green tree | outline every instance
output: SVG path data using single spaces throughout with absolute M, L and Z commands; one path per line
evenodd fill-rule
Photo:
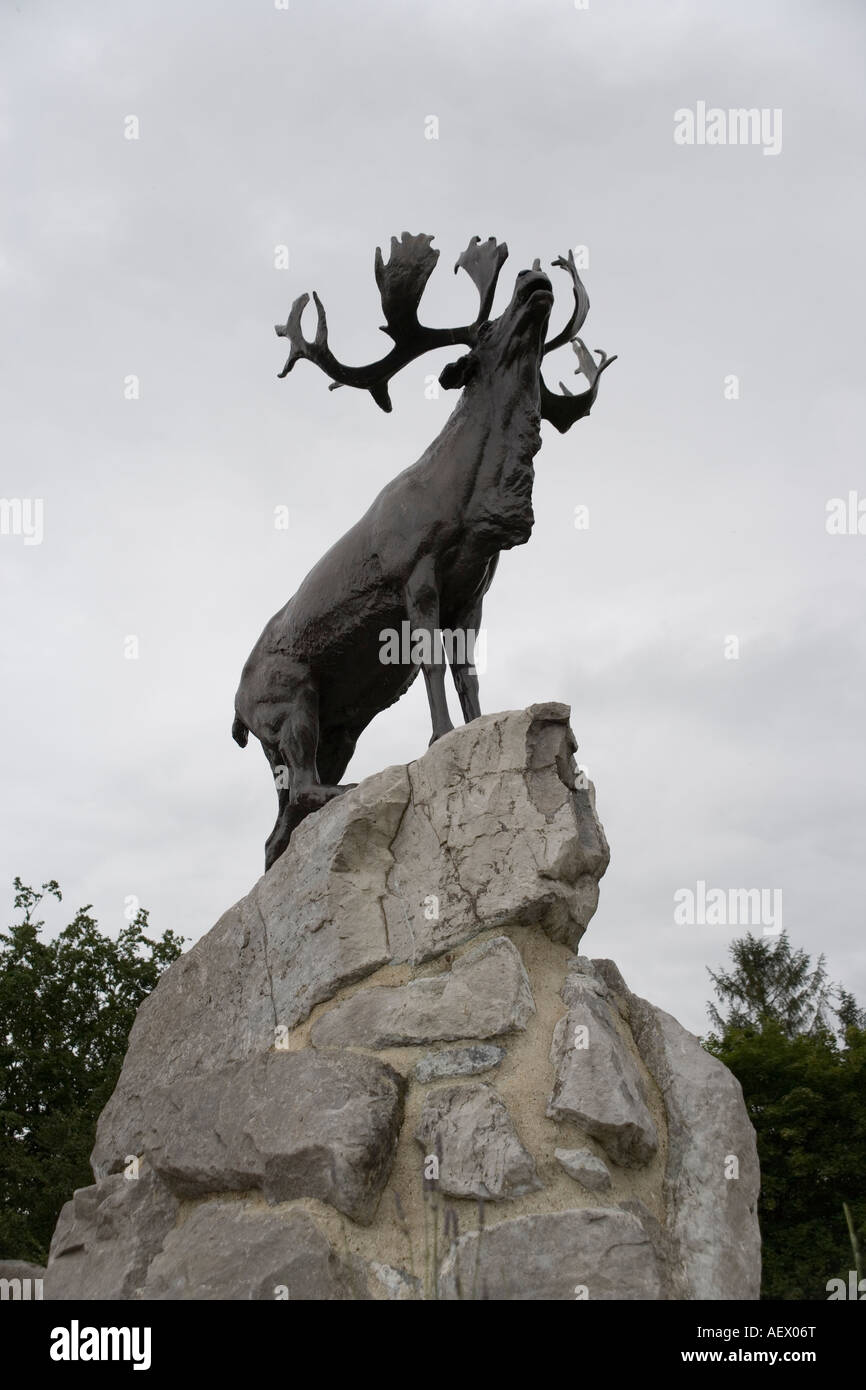
M 761 1027 L 765 1021 L 773 1021 L 790 1037 L 824 1028 L 833 1014 L 833 987 L 828 983 L 824 955 L 820 956 L 814 968 L 806 951 L 792 949 L 785 932 L 775 938 L 756 937 L 749 933 L 729 947 L 735 968 L 729 971 L 708 971 L 720 1001 L 728 1010 L 726 1018 L 712 1002 L 708 1006 L 708 1013 L 715 1028 L 721 1032 L 730 1027 Z
M 756 1130 L 762 1182 L 759 1212 L 763 1244 L 763 1298 L 825 1300 L 828 1279 L 846 1277 L 853 1265 L 848 1225 L 843 1204 L 848 1204 L 855 1227 L 866 1227 L 866 1018 L 851 994 L 828 984 L 823 956 L 814 967 L 804 951 L 793 951 L 784 935 L 771 943 L 749 936 L 732 944 L 733 971 L 709 972 L 726 1016 L 712 1002 L 707 1009 L 717 1030 L 703 1044 L 729 1067 L 741 1082 L 749 1115 Z
M 114 940 L 101 933 L 88 905 L 78 910 L 71 923 L 50 941 L 39 940 L 44 923 L 35 916 L 45 897 L 62 898 L 58 883 L 52 879 L 36 891 L 16 877 L 14 905 L 22 917 L 0 936 L 0 1257 L 44 1261 L 59 1210 L 75 1188 L 92 1183 L 89 1161 L 98 1116 L 116 1085 L 135 1013 L 164 970 L 181 952 L 183 939 L 168 929 L 159 939 L 147 935 L 148 913 L 142 908 Z

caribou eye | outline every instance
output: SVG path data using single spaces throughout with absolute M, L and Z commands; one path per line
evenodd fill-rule
M 471 378 L 477 367 L 477 360 L 471 351 L 444 368 L 439 377 L 439 381 L 444 389 L 462 389 Z

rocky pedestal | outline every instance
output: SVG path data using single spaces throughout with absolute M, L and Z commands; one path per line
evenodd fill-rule
M 118 1087 L 100 1119 L 92 1161 L 96 1184 L 76 1192 L 59 1219 L 45 1276 L 45 1298 L 202 1299 L 717 1299 L 759 1296 L 756 1145 L 736 1079 L 669 1015 L 631 994 L 614 964 L 576 954 L 610 856 L 591 787 L 577 774 L 567 706 L 545 704 L 476 721 L 447 735 L 414 764 L 386 769 L 301 823 L 283 857 L 163 978 L 138 1013 Z

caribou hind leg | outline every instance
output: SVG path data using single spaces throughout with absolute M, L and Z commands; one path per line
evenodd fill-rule
M 265 844 L 265 866 L 266 872 L 287 848 L 292 833 L 303 817 L 298 807 L 292 805 L 287 777 L 287 770 L 282 761 L 278 748 L 272 745 L 263 745 L 274 779 L 278 797 L 278 816 L 273 829 Z
M 288 846 L 292 833 L 307 814 L 297 806 L 293 806 L 288 799 L 288 793 L 280 792 L 280 807 L 277 821 L 265 845 L 265 867 L 266 871 L 279 859 Z
M 293 833 L 305 817 L 349 789 L 348 785 L 337 785 L 354 751 L 354 741 L 340 731 L 335 739 L 331 732 L 320 742 L 318 727 L 318 689 L 308 670 L 293 671 L 293 679 L 283 701 L 267 713 L 271 736 L 263 747 L 274 778 L 279 802 L 277 821 L 264 847 L 264 866 L 266 871 L 285 852 Z
M 321 781 L 326 784 L 339 784 L 355 751 L 357 736 L 347 728 L 332 728 L 321 731 L 317 754 L 317 766 Z M 340 791 L 348 790 L 357 785 L 354 783 L 340 784 Z
M 348 788 L 321 781 L 318 765 L 319 735 L 318 689 L 311 683 L 297 689 L 282 724 L 278 737 L 278 748 L 288 770 L 289 793 L 291 805 L 300 807 L 308 814 Z

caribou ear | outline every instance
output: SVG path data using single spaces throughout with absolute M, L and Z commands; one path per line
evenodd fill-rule
M 444 389 L 460 389 L 464 387 L 474 374 L 477 367 L 477 359 L 471 351 L 455 361 L 449 364 L 444 368 L 439 377 L 439 382 Z

